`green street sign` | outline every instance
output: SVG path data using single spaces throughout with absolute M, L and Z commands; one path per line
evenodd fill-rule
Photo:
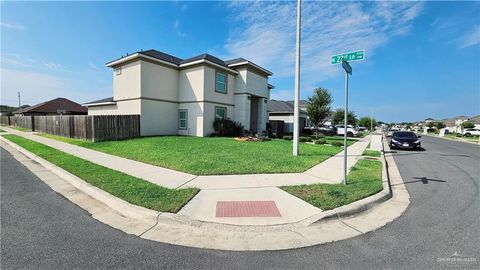
M 359 51 L 351 52 L 334 55 L 331 58 L 331 64 L 339 64 L 344 60 L 348 62 L 348 61 L 363 60 L 365 55 L 365 50 L 361 50 Z

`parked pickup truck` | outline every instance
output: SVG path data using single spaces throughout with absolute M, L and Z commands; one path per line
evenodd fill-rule
M 354 126 L 348 125 L 347 126 L 347 136 L 349 137 L 353 137 L 357 135 L 358 133 L 359 132 L 352 127 Z M 337 131 L 337 135 L 344 135 L 344 129 L 345 131 L 344 125 L 336 125 L 335 127 Z

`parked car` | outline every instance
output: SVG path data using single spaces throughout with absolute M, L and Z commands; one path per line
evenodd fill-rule
M 465 129 L 462 134 L 464 136 L 468 137 L 473 135 L 476 136 L 480 136 L 480 129 L 472 128 L 468 129 Z
M 337 130 L 335 126 L 327 125 L 323 125 L 322 127 L 318 128 L 318 132 L 324 135 L 328 136 L 332 136 L 337 134 Z
M 347 126 L 347 136 L 352 137 L 357 135 L 358 133 L 359 132 L 352 127 L 354 126 L 348 125 Z M 336 135 L 344 135 L 344 129 L 345 131 L 344 125 L 336 125 L 335 127 L 337 131 Z
M 397 131 L 399 131 L 399 130 L 395 128 L 392 128 L 388 130 L 386 136 L 387 137 L 392 137 L 393 133 Z
M 389 144 L 389 145 L 391 149 L 412 149 L 416 150 L 421 149 L 421 144 L 420 140 L 421 136 L 417 136 L 414 132 L 408 131 L 394 131 Z

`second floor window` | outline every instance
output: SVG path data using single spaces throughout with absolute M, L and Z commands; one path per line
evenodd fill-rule
M 216 73 L 216 78 L 215 91 L 218 92 L 223 93 L 227 93 L 227 76 L 225 73 L 217 72 Z

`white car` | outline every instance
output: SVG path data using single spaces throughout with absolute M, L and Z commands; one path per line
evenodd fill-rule
M 347 126 L 347 136 L 352 137 L 357 135 L 358 133 L 359 132 L 352 127 L 354 126 L 348 125 Z M 342 125 L 337 125 L 335 126 L 337 130 L 337 135 L 344 135 L 344 126 Z
M 465 129 L 462 134 L 464 136 L 468 137 L 473 135 L 476 136 L 480 136 L 480 129 L 472 128 L 468 129 Z

